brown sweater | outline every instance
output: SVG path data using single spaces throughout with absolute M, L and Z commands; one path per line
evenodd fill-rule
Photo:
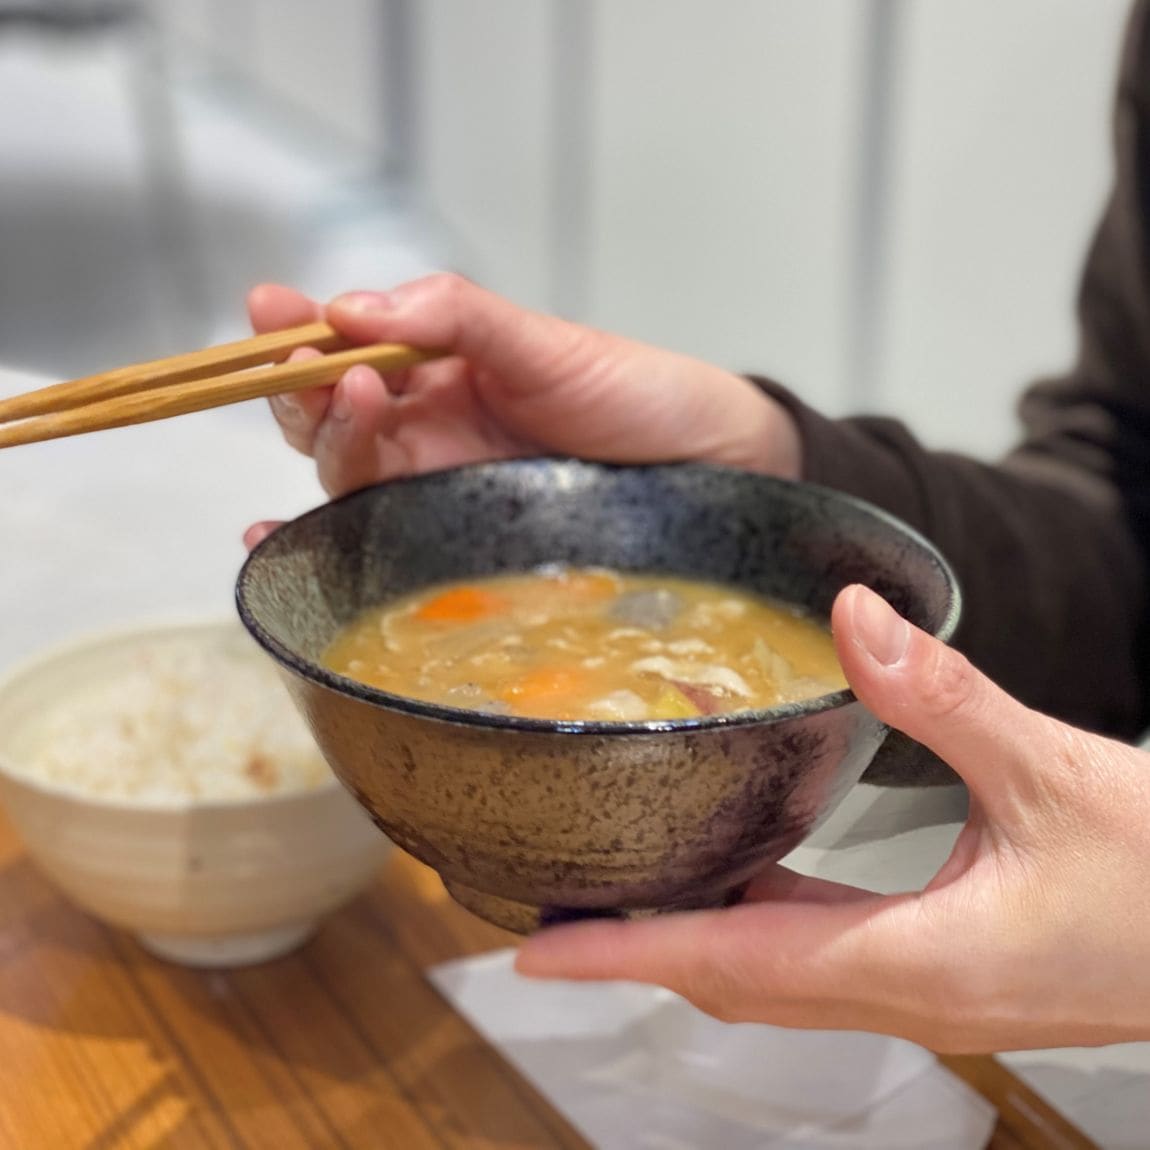
M 1068 375 L 1033 386 L 1019 404 L 1025 434 L 1019 446 L 995 466 L 923 448 L 899 422 L 878 418 L 827 420 L 772 383 L 759 381 L 795 415 L 803 437 L 805 478 L 859 495 L 893 512 L 932 538 L 957 569 L 966 609 L 955 643 L 1003 687 L 1032 706 L 1086 728 L 1133 740 L 1150 724 L 1150 3 L 1136 4 L 1127 30 L 1115 117 L 1116 182 L 1087 260 L 1079 296 L 1080 341 L 1076 365 Z M 897 783 L 953 780 L 935 761 L 893 740 L 867 778 Z

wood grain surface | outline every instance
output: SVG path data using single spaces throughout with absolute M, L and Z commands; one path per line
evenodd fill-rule
M 0 814 L 0 1142 L 4 1150 L 355 1150 L 456 1148 L 460 1150 L 587 1149 L 580 1135 L 441 998 L 421 972 L 433 963 L 506 945 L 513 939 L 454 905 L 433 873 L 398 851 L 370 891 L 326 922 L 309 944 L 288 958 L 246 969 L 222 972 L 189 970 L 153 959 L 127 935 L 103 926 L 69 905 L 29 861 L 10 826 Z M 1045 1106 L 1001 1066 L 977 1062 L 955 1068 L 1001 1107 L 1004 1118 L 991 1144 L 997 1150 L 1057 1145 L 1036 1140 L 1026 1110 Z M 1080 1137 L 1056 1115 L 1054 1129 Z M 1091 1144 L 1083 1140 L 1061 1143 L 1077 1149 Z

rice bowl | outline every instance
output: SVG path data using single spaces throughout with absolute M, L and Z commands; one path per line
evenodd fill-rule
M 271 958 L 295 947 L 311 934 L 321 917 L 358 893 L 376 873 L 391 846 L 329 772 L 268 662 L 234 623 L 214 622 L 137 627 L 74 643 L 13 670 L 0 683 L 0 801 L 36 863 L 74 902 L 100 919 L 132 931 L 146 947 L 166 958 L 195 965 L 237 965 Z
M 153 635 L 125 649 L 122 660 L 97 681 L 85 683 L 69 694 L 67 705 L 41 710 L 23 725 L 12 769 L 23 777 L 90 797 L 161 803 L 245 800 L 332 784 L 332 776 L 272 666 L 237 628 L 221 628 L 216 634 L 188 636 Z

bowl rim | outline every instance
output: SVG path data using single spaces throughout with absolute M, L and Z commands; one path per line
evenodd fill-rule
M 81 805 L 125 812 L 136 812 L 185 814 L 191 812 L 234 811 L 245 808 L 256 810 L 269 806 L 305 802 L 344 789 L 334 774 L 317 786 L 268 794 L 206 799 L 183 797 L 164 798 L 155 796 L 140 799 L 101 794 L 30 775 L 14 765 L 14 755 L 0 746 L 0 780 L 41 794 Z M 199 614 L 175 615 L 110 625 L 51 644 L 0 671 L 0 699 L 21 680 L 57 664 L 107 646 L 166 637 L 175 638 L 180 632 L 245 635 L 234 616 L 218 612 Z
M 846 502 L 865 515 L 875 518 L 910 539 L 934 561 L 950 593 L 947 613 L 933 635 L 945 642 L 952 637 L 962 612 L 962 593 L 955 571 L 936 546 L 914 528 L 892 514 L 856 496 L 804 480 L 792 480 L 727 465 L 698 461 L 681 461 L 647 464 L 617 464 L 555 456 L 533 456 L 468 464 L 400 477 L 363 487 L 311 509 L 277 527 L 249 553 L 236 579 L 235 600 L 241 623 L 275 661 L 299 677 L 327 689 L 385 709 L 455 725 L 494 731 L 515 731 L 539 734 L 617 737 L 720 730 L 775 723 L 840 707 L 857 700 L 849 688 L 808 699 L 774 706 L 690 718 L 631 721 L 565 720 L 491 714 L 429 702 L 388 692 L 330 670 L 292 651 L 265 628 L 247 603 L 247 593 L 256 565 L 279 531 L 327 514 L 332 507 L 372 498 L 380 489 L 420 484 L 452 472 L 515 469 L 557 464 L 583 471 L 693 470 L 740 476 L 771 488 L 803 488 L 821 497 Z

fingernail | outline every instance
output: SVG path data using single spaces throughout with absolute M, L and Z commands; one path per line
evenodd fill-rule
M 903 658 L 909 645 L 911 634 L 910 625 L 900 616 L 879 596 L 865 587 L 860 586 L 855 589 L 852 607 L 852 621 L 859 644 L 880 665 L 888 667 L 895 665 Z
M 288 421 L 298 420 L 303 415 L 303 409 L 297 400 L 288 395 L 276 395 L 271 397 L 271 404 L 276 415 L 281 418 Z
M 353 407 L 345 387 L 339 385 L 334 392 L 329 411 L 330 418 L 338 422 L 348 422 L 353 416 Z
M 393 293 L 360 291 L 346 294 L 340 297 L 337 302 L 340 308 L 358 315 L 369 316 L 384 314 L 394 310 L 397 302 Z

